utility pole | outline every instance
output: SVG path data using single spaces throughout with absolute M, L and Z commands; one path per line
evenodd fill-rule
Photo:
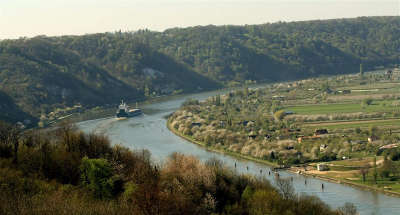
M 360 67 L 360 77 L 363 77 L 363 72 L 364 74 L 363 69 L 363 65 L 361 62 Z

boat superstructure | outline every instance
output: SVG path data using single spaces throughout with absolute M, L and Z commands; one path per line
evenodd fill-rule
M 116 117 L 119 118 L 125 118 L 138 116 L 143 114 L 142 113 L 141 109 L 137 108 L 133 109 L 129 109 L 129 106 L 122 100 L 120 105 L 119 105 L 117 110 L 116 113 Z

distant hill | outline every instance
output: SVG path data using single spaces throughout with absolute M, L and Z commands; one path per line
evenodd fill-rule
M 25 121 L 26 125 L 37 123 L 37 119 L 21 110 L 13 101 L 13 99 L 3 92 L 0 91 L 0 119 L 9 122 L 15 123 L 19 121 L 21 122 Z
M 155 32 L 146 30 L 124 33 L 119 32 L 95 34 L 80 36 L 47 37 L 41 36 L 29 39 L 7 40 L 0 41 L 0 90 L 4 93 L 25 113 L 37 117 L 58 107 L 69 106 L 79 103 L 85 106 L 91 106 L 117 103 L 122 98 L 131 101 L 142 100 L 152 96 L 184 92 L 193 92 L 218 88 L 244 82 L 248 80 L 265 81 L 276 81 L 297 79 L 328 74 L 340 74 L 358 72 L 360 62 L 367 69 L 376 66 L 400 63 L 400 17 L 361 17 L 363 18 L 265 24 L 261 25 L 231 26 L 204 26 L 169 29 L 163 32 Z M 0 119 L 9 119 L 0 115 Z

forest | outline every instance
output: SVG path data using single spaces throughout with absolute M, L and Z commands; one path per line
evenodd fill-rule
M 7 95 L 9 105 L 0 105 L 0 111 L 8 114 L 0 115 L 1 119 L 12 122 L 23 121 L 31 116 L 34 125 L 41 117 L 46 118 L 47 114 L 55 110 L 79 105 L 90 107 L 117 104 L 121 98 L 133 102 L 165 95 L 194 92 L 240 85 L 246 83 L 256 83 L 295 80 L 308 77 L 358 72 L 361 62 L 366 70 L 379 66 L 387 66 L 399 63 L 400 49 L 400 17 L 361 17 L 352 19 L 341 19 L 295 22 L 281 22 L 258 25 L 232 26 L 202 26 L 168 29 L 162 32 L 143 30 L 132 32 L 123 32 L 119 31 L 78 36 L 67 36 L 53 37 L 41 36 L 0 41 L 0 94 Z M 5 102 L 1 96 L 1 103 Z M 21 112 L 25 114 L 15 114 Z
M 316 197 L 296 193 L 289 179 L 276 177 L 274 186 L 266 179 L 258 178 L 248 175 L 240 175 L 235 171 L 225 166 L 221 161 L 214 159 L 203 162 L 192 156 L 187 156 L 177 153 L 172 154 L 163 164 L 154 163 L 148 150 L 134 151 L 119 145 L 112 145 L 106 136 L 92 133 L 86 134 L 80 131 L 72 124 L 64 123 L 57 129 L 23 131 L 8 123 L 0 122 L 0 214 L 17 214 L 21 215 L 36 214 L 108 214 L 180 214 L 234 214 L 311 215 L 356 215 L 358 210 L 350 202 L 337 209 L 332 209 Z

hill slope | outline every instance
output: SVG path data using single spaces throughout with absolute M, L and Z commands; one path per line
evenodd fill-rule
M 387 65 L 399 63 L 400 49 L 400 17 L 363 17 L 361 18 L 238 26 L 204 26 L 169 29 L 163 32 L 154 32 L 146 30 L 124 33 L 118 32 L 86 35 L 82 36 L 36 37 L 31 39 L 5 40 L 0 42 L 0 90 L 7 94 L 22 110 L 37 117 L 43 112 L 48 112 L 59 106 L 69 106 L 78 103 L 88 106 L 116 103 L 122 98 L 130 100 L 141 100 L 151 96 L 183 92 L 192 92 L 207 89 L 213 89 L 249 80 L 264 81 L 273 81 L 290 80 L 327 74 L 341 74 L 359 71 L 359 63 L 363 64 L 365 69 L 380 65 Z

